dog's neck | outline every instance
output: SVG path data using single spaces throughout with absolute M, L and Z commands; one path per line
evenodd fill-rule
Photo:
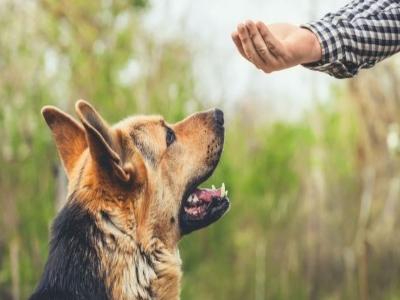
M 113 211 L 98 213 L 96 222 L 104 237 L 102 243 L 97 246 L 100 254 L 100 259 L 101 269 L 104 270 L 103 278 L 105 278 L 106 289 L 111 299 L 132 300 L 130 299 L 151 300 L 175 300 L 179 299 L 181 272 L 181 262 L 177 248 L 168 247 L 161 239 L 156 236 L 152 224 L 143 223 L 139 225 L 137 222 L 139 218 L 135 216 L 131 207 L 123 207 L 122 212 L 132 211 L 129 213 L 120 213 L 116 204 Z M 142 227 L 148 229 L 144 231 L 140 230 Z M 152 218 L 145 218 L 149 220 Z
M 173 253 L 166 249 L 162 242 L 157 239 L 152 239 L 146 246 L 137 244 L 132 251 L 126 251 L 125 247 L 120 245 L 113 249 L 106 247 L 103 251 L 108 252 L 105 257 L 112 257 L 112 259 L 107 259 L 102 261 L 103 269 L 113 274 L 104 274 L 106 281 L 106 286 L 110 293 L 112 299 L 119 299 L 123 300 L 134 299 L 148 300 L 152 299 L 163 300 L 179 300 L 181 272 L 181 261 L 179 256 L 179 252 Z
M 126 232 L 120 233 L 120 228 L 117 220 L 112 219 L 106 224 L 76 202 L 69 202 L 62 210 L 54 222 L 49 256 L 42 279 L 32 299 L 43 299 L 53 293 L 62 293 L 69 299 L 87 299 L 154 300 L 179 300 L 181 272 L 181 263 L 178 251 L 170 251 L 158 238 L 151 238 L 140 242 L 136 241 L 134 236 Z M 101 219 L 105 216 L 100 214 Z

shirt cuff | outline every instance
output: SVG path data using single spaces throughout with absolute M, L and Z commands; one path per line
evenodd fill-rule
M 357 68 L 349 67 L 348 63 L 345 64 L 345 44 L 343 40 L 343 36 L 337 26 L 330 21 L 322 19 L 317 21 L 301 25 L 300 27 L 309 30 L 315 34 L 320 44 L 322 51 L 322 55 L 321 60 L 311 63 L 303 64 L 303 66 L 309 69 L 324 72 L 337 78 L 346 78 L 353 77 L 357 72 Z

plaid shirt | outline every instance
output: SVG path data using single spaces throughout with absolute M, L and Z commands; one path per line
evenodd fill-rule
M 337 78 L 344 78 L 353 77 L 361 68 L 369 68 L 373 66 L 378 62 L 395 53 L 400 51 L 400 0 L 355 0 L 350 3 L 335 13 L 329 13 L 320 20 L 300 26 L 311 30 L 318 38 L 320 42 L 322 50 L 322 58 L 319 62 L 303 65 L 306 67 L 315 70 L 325 72 Z

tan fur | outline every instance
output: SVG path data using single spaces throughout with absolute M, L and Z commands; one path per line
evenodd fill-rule
M 211 112 L 195 114 L 176 124 L 167 124 L 160 116 L 141 116 L 127 118 L 110 128 L 90 105 L 83 101 L 79 101 L 76 106 L 77 113 L 82 123 L 83 127 L 71 117 L 53 107 L 45 107 L 43 114 L 53 132 L 57 147 L 69 178 L 69 194 L 76 193 L 75 199 L 95 217 L 96 224 L 107 238 L 98 242 L 97 250 L 101 258 L 101 267 L 111 299 L 127 300 L 132 299 L 146 299 L 170 300 L 179 299 L 181 274 L 181 262 L 177 246 L 180 236 L 178 221 L 178 215 L 184 190 L 191 180 L 210 171 L 222 146 L 213 133 Z M 169 148 L 165 145 L 165 131 L 167 126 L 173 130 L 179 143 Z

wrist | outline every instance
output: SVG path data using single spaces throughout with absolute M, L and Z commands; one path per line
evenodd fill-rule
M 306 28 L 300 28 L 301 32 L 302 39 L 306 46 L 305 48 L 303 60 L 301 63 L 303 64 L 314 63 L 320 61 L 322 58 L 322 48 L 319 40 L 316 34 Z
M 320 61 L 322 57 L 322 49 L 319 41 L 317 36 L 311 31 L 305 28 L 295 26 L 290 34 L 286 39 L 286 44 L 292 61 L 294 65 L 314 63 Z

